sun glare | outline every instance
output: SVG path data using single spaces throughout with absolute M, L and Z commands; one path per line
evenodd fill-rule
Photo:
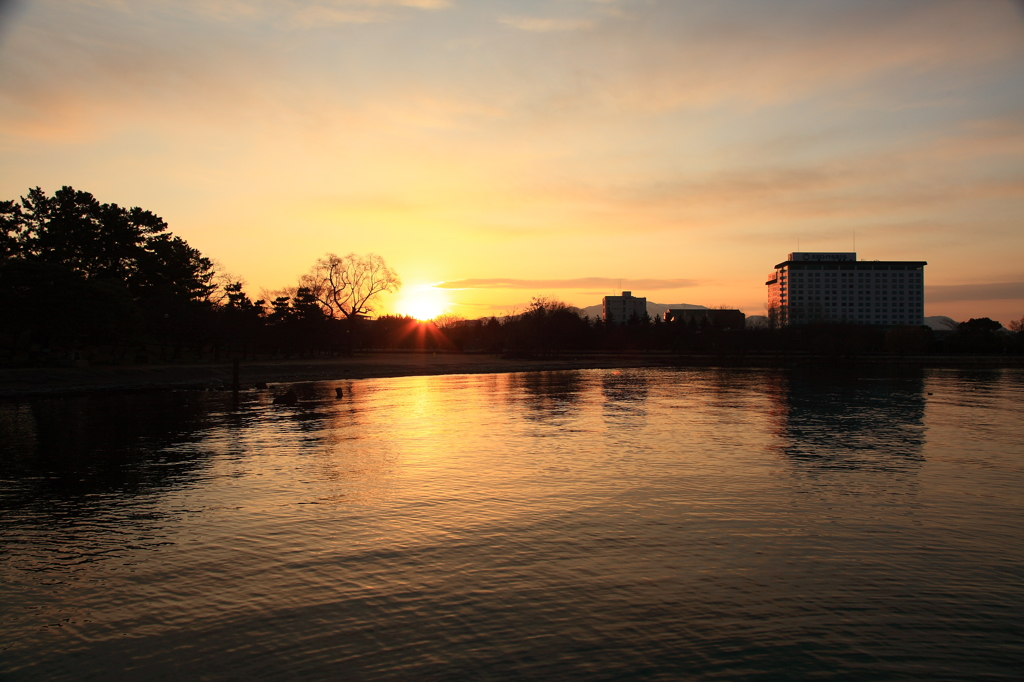
M 430 286 L 422 285 L 413 289 L 400 301 L 396 307 L 399 314 L 408 315 L 422 321 L 430 320 L 445 312 L 448 302 L 441 291 Z

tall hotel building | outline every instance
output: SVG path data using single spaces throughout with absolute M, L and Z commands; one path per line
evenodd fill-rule
M 855 253 L 818 253 L 796 252 L 789 255 L 787 260 L 776 265 L 767 282 L 769 315 L 780 325 L 804 324 L 814 322 L 835 322 L 886 325 L 919 325 L 924 323 L 923 273 L 926 261 L 857 261 Z

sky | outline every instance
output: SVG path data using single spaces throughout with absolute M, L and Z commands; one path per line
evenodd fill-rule
M 405 284 L 381 303 L 378 313 L 448 312 L 471 318 L 522 310 L 534 296 L 550 296 L 583 308 L 624 289 L 655 302 L 723 306 L 764 314 L 767 274 L 792 251 L 856 251 L 863 260 L 926 260 L 926 314 L 1016 320 L 1024 316 L 1024 4 L 1007 0 L 316 0 L 0 0 L 0 199 L 16 199 L 36 185 L 51 193 L 66 184 L 104 201 L 152 210 L 253 294 L 290 286 L 325 253 L 379 253 Z

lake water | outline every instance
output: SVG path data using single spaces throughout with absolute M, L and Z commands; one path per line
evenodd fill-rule
M 404 680 L 889 679 L 1019 679 L 1024 660 L 1024 372 L 933 371 L 859 376 L 783 372 L 651 369 L 400 378 L 303 385 L 298 406 L 273 406 L 270 393 L 182 393 L 53 398 L 0 405 L 0 674 L 5 680 L 384 679 Z

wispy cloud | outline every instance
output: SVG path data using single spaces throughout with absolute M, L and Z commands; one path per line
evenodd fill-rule
M 392 15 L 375 9 L 363 8 L 339 7 L 319 5 L 313 5 L 296 10 L 289 18 L 289 24 L 294 27 L 305 28 L 335 24 L 352 23 L 364 23 L 391 21 Z
M 700 8 L 701 3 L 662 3 L 649 7 L 633 21 L 596 21 L 580 40 L 565 46 L 554 75 L 539 79 L 534 96 L 547 98 L 536 106 L 549 109 L 569 96 L 577 112 L 595 108 L 662 112 L 721 106 L 767 106 L 825 96 L 836 107 L 849 108 L 890 103 L 895 87 L 933 77 L 946 78 L 1016 55 L 1021 45 L 1018 25 L 1001 21 L 1007 13 L 1002 3 L 939 1 L 887 3 L 875 11 L 863 12 L 856 3 L 823 3 L 801 2 L 745 3 L 745 11 L 723 13 Z M 559 30 L 561 21 L 569 21 L 562 30 L 579 27 L 570 24 L 588 19 L 561 20 L 526 16 L 505 16 L 501 22 L 525 30 Z
M 1001 161 L 1024 153 L 1021 127 L 1000 119 L 976 122 L 938 134 L 911 136 L 887 147 L 823 158 L 797 154 L 774 157 L 752 147 L 719 148 L 720 158 L 741 157 L 744 162 L 695 172 L 665 172 L 634 177 L 624 172 L 614 178 L 583 170 L 567 182 L 560 178 L 537 194 L 587 207 L 596 216 L 633 216 L 634 231 L 652 233 L 705 228 L 709 225 L 785 223 L 802 226 L 815 220 L 814 233 L 821 235 L 830 230 L 850 231 L 876 224 L 907 223 L 927 224 L 933 234 L 937 220 L 920 220 L 942 206 L 945 224 L 952 220 L 952 210 L 987 203 L 1015 202 L 1024 197 L 1024 180 L 1013 166 Z M 592 221 L 579 224 L 577 230 L 588 232 L 602 229 Z M 841 221 L 826 229 L 822 220 Z M 612 220 L 608 227 L 619 229 Z
M 925 299 L 930 303 L 965 301 L 1018 300 L 1024 301 L 1024 281 L 1016 282 L 989 283 L 962 285 L 938 285 L 925 287 Z
M 391 19 L 392 15 L 379 10 L 406 8 L 425 10 L 445 9 L 452 6 L 451 0 L 164 0 L 61 0 L 62 4 L 92 8 L 99 8 L 137 15 L 158 11 L 167 15 L 193 16 L 222 21 L 272 20 L 283 25 L 308 27 L 328 23 L 364 23 Z
M 557 32 L 572 31 L 590 28 L 594 24 L 591 20 L 571 18 L 555 18 L 520 16 L 503 16 L 499 21 L 503 24 L 520 30 L 534 32 Z
M 442 282 L 433 285 L 438 288 L 449 289 L 507 289 L 528 290 L 551 289 L 589 290 L 593 289 L 610 291 L 622 288 L 640 290 L 655 290 L 678 289 L 698 286 L 699 282 L 687 279 L 623 279 L 591 277 L 568 279 L 552 279 L 472 278 Z

